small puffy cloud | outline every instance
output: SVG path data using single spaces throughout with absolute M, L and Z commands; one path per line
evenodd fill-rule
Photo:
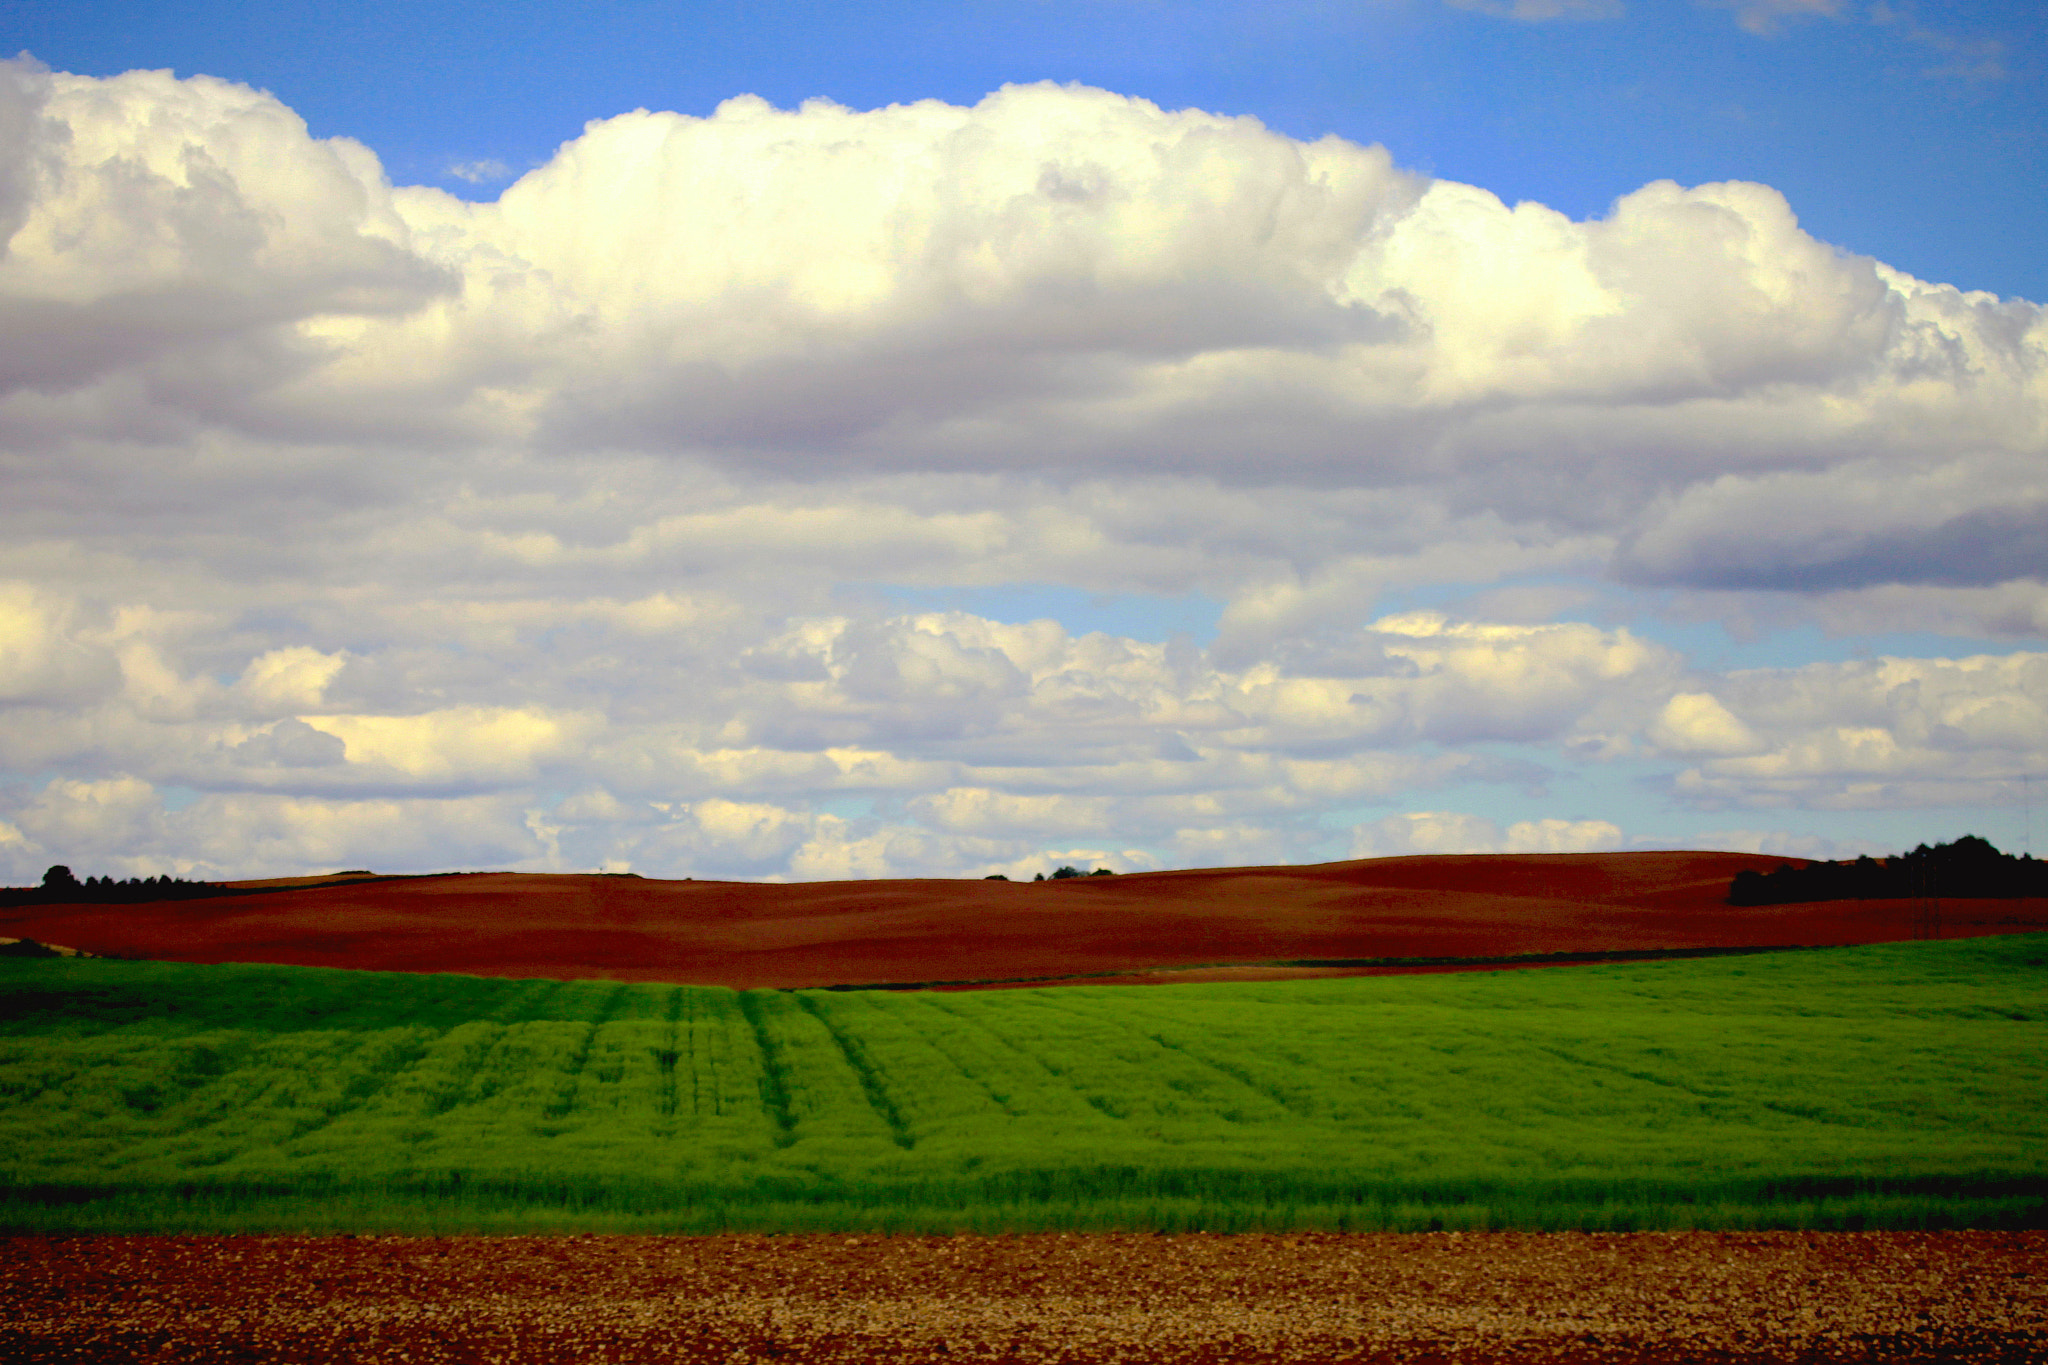
M 1868 462 L 1840 467 L 1828 474 L 1780 473 L 1752 478 L 1729 476 L 1689 490 L 1646 521 L 1621 555 L 1625 572 L 1644 581 L 1726 589 L 1841 590 L 1888 584 L 1923 584 L 1973 589 L 2029 579 L 2038 585 L 2048 564 L 2048 498 L 2029 486 L 2024 473 L 1988 466 L 1968 482 L 1951 469 L 1901 478 Z M 2002 485 L 2019 496 L 1993 502 L 1993 489 Z
M 1852 859 L 1861 855 L 1884 856 L 1900 851 L 1869 840 L 1843 840 L 1814 835 L 1799 835 L 1773 830 L 1741 829 L 1720 829 L 1699 834 L 1692 842 L 1701 848 L 1818 860 Z
M 1504 830 L 1491 819 L 1462 813 L 1437 811 L 1399 814 L 1353 827 L 1350 854 L 1354 858 L 1457 853 L 1564 853 L 1614 850 L 1623 846 L 1623 831 L 1605 820 L 1548 818 L 1512 823 Z
M 1761 37 L 1775 36 L 1783 31 L 1786 21 L 1814 17 L 1838 17 L 1842 11 L 1842 0 L 1708 0 L 1719 7 L 1734 10 L 1738 25 L 1745 31 Z
M 124 776 L 94 781 L 55 779 L 14 813 L 14 821 L 36 847 L 48 852 L 51 860 L 78 867 L 93 862 L 92 855 L 161 847 L 164 841 L 166 814 L 156 790 L 148 782 Z
M 239 793 L 208 795 L 172 811 L 150 783 L 125 777 L 95 782 L 56 780 L 9 814 L 26 838 L 21 844 L 0 840 L 0 866 L 12 880 L 34 879 L 48 862 L 64 862 L 81 875 L 145 876 L 163 874 L 210 879 L 248 878 L 344 867 L 373 867 L 384 872 L 534 866 L 543 851 L 517 804 L 496 796 L 437 799 L 345 800 Z
M 235 745 L 232 751 L 235 761 L 253 767 L 305 768 L 335 765 L 346 761 L 346 745 L 342 739 L 295 719 L 285 719 Z
M 84 638 L 70 605 L 26 583 L 0 583 L 0 702 L 75 701 L 108 688 L 118 676 L 118 662 L 105 644 Z
M 472 184 L 481 185 L 505 180 L 511 176 L 512 168 L 504 162 L 493 158 L 483 158 L 471 161 L 451 163 L 447 168 L 448 174 Z
M 846 822 L 830 817 L 820 819 L 812 834 L 788 859 L 789 875 L 798 880 L 858 880 L 956 870 L 960 864 L 948 842 L 916 828 L 886 827 L 862 834 L 854 831 Z
M 1892 27 L 1910 41 L 1939 55 L 1938 64 L 1924 71 L 1925 76 L 1979 82 L 2008 80 L 2012 74 L 2006 63 L 2007 45 L 1999 39 L 1977 35 L 1964 35 L 1932 28 L 1919 22 L 1909 2 L 1895 6 L 1879 0 L 1870 7 L 1869 17 L 1873 24 Z
M 1500 828 L 1491 820 L 1466 814 L 1439 811 L 1399 814 L 1354 827 L 1350 855 L 1355 858 L 1391 856 L 1419 853 L 1485 852 L 1498 851 Z
M 1892 584 L 1825 594 L 1808 604 L 1813 617 L 1833 634 L 1845 636 L 1907 629 L 1974 638 L 2033 640 L 2048 639 L 2048 582 L 2022 579 L 1978 589 L 1949 589 L 1918 585 Z
M 1685 754 L 1736 754 L 1754 751 L 1760 742 L 1752 731 L 1732 714 L 1710 693 L 1676 693 L 1661 710 L 1650 730 L 1650 738 L 1664 749 Z
M 249 662 L 235 685 L 257 708 L 294 713 L 318 709 L 324 700 L 327 686 L 346 664 L 346 655 L 325 653 L 302 645 L 269 651 Z
M 1445 742 L 1554 738 L 1598 732 L 1604 709 L 1628 696 L 1658 690 L 1676 676 L 1680 661 L 1673 651 L 1620 630 L 1605 630 L 1578 622 L 1526 627 L 1450 621 L 1435 613 L 1413 613 L 1375 623 L 1388 655 L 1413 664 L 1412 676 L 1364 680 L 1363 701 L 1399 704 L 1420 734 Z
M 1302 861 L 1305 841 L 1299 831 L 1252 824 L 1211 824 L 1177 829 L 1166 843 L 1172 866 L 1187 867 L 1258 866 Z
M 1620 18 L 1625 13 L 1623 0 L 1446 0 L 1452 7 L 1470 10 L 1525 22 L 1539 22 L 1557 20 L 1600 20 Z
M 556 821 L 598 825 L 643 824 L 655 822 L 663 814 L 657 808 L 646 804 L 628 804 L 601 787 L 594 787 L 574 794 L 554 807 L 550 814 Z
M 236 795 L 209 798 L 178 811 L 170 820 L 186 846 L 203 851 L 206 866 L 218 869 L 368 866 L 391 871 L 544 866 L 537 839 L 517 804 L 500 798 L 346 800 Z
M 1614 850 L 1622 845 L 1622 830 L 1609 821 L 1593 819 L 1569 820 L 1545 818 L 1539 820 L 1514 822 L 1507 827 L 1501 851 L 1513 853 L 1570 853 Z
M 1012 838 L 1024 837 L 1065 836 L 1084 830 L 1102 830 L 1111 823 L 1110 799 L 1102 797 L 1078 797 L 1066 794 L 1029 794 L 997 791 L 986 788 L 954 788 L 914 799 L 911 808 L 921 822 L 942 830 Z
M 544 764 L 575 752 L 581 738 L 596 724 L 590 716 L 558 714 L 535 708 L 468 707 L 446 708 L 416 715 L 311 715 L 304 717 L 305 727 L 342 743 L 350 763 L 384 769 L 403 778 L 435 783 L 498 783 L 534 778 Z
M 654 871 L 658 874 L 810 880 L 980 875 L 999 871 L 1022 875 L 1051 868 L 1029 840 L 961 835 L 912 823 L 850 818 L 762 801 L 734 801 L 721 798 L 621 809 L 578 795 L 550 812 L 551 828 L 568 865 Z

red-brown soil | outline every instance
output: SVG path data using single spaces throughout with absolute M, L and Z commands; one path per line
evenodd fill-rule
M 1128 1362 L 1132 1365 L 1375 1362 L 1771 1362 L 2037 1362 L 2048 1358 L 2048 1233 L 1777 1233 L 1178 1236 L 539 1238 L 80 1237 L 0 1239 L 0 1357 L 16 1365 L 84 1361 L 206 1365 L 210 1362 L 594 1365 L 598 1362 L 895 1362 Z
M 244 961 L 392 970 L 783 987 L 860 983 L 989 982 L 1094 976 L 1134 982 L 1255 978 L 1304 970 L 1244 966 L 1300 959 L 1457 958 L 1718 947 L 1849 944 L 1914 938 L 1927 903 L 1903 900 L 1735 908 L 1722 902 L 1735 871 L 1776 867 L 1782 859 L 1709 851 L 1596 854 L 1427 856 L 1299 866 L 1193 870 L 1029 883 L 915 880 L 775 884 L 495 873 L 336 881 L 225 897 L 125 905 L 42 905 L 0 909 L 0 933 L 115 955 L 203 962 Z M 1942 934 L 1960 936 L 2048 929 L 2048 901 L 1948 900 L 1940 903 Z

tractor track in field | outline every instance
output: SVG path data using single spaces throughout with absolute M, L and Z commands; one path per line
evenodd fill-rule
M 26 1365 L 58 1361 L 376 1363 L 552 1365 L 634 1362 L 1123 1362 L 1133 1365 L 1328 1363 L 1685 1362 L 2038 1362 L 2048 1358 L 2048 1233 L 1755 1232 L 1751 1233 L 873 1236 L 539 1237 L 82 1236 L 0 1238 L 0 1358 Z

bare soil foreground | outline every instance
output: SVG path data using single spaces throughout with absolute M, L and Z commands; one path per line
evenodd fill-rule
M 775 884 L 497 873 L 248 884 L 235 896 L 126 905 L 35 905 L 0 910 L 0 933 L 122 956 L 513 976 L 775 987 L 894 983 L 1017 983 L 1081 977 L 1136 983 L 1345 974 L 1361 968 L 1253 964 L 1392 958 L 1459 958 L 1753 946 L 1834 945 L 1903 940 L 1929 931 L 1927 902 L 1900 899 L 1734 908 L 1723 900 L 1737 870 L 1776 868 L 1784 859 L 1710 851 L 1552 855 L 1438 855 L 1297 866 L 1194 870 L 1028 883 L 916 880 Z M 2048 900 L 1942 900 L 1938 932 L 1947 937 L 2048 929 Z
M 1227 1362 L 1807 1362 L 2037 1362 L 2048 1358 L 2048 1233 L 1771 1233 L 1176 1236 L 549 1238 L 92 1238 L 0 1240 L 0 1357 L 12 1362 L 504 1362 L 525 1365 L 613 1362 Z

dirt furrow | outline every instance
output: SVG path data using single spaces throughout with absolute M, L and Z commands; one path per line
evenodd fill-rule
M 1785 1233 L 902 1237 L 93 1237 L 0 1239 L 0 1358 L 13 1362 L 519 1362 L 1076 1362 L 1464 1362 L 2036 1362 L 2048 1359 L 2048 1233 Z

